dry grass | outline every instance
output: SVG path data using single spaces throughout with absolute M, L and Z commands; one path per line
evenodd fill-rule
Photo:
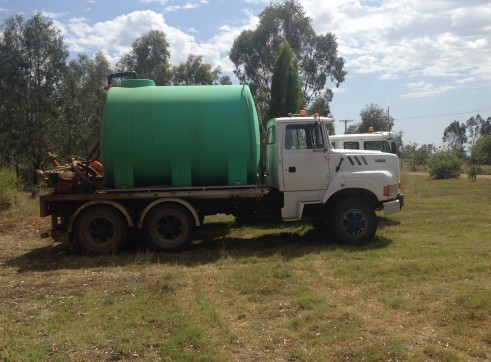
M 407 204 L 403 212 L 379 219 L 380 225 L 376 239 L 362 248 L 331 243 L 306 224 L 238 226 L 228 217 L 209 218 L 192 249 L 176 254 L 153 254 L 140 247 L 117 255 L 98 257 L 67 255 L 48 239 L 40 239 L 39 234 L 50 222 L 25 211 L 0 214 L 0 361 L 32 360 L 79 361 L 95 360 L 232 361 L 323 361 L 327 360 L 404 361 L 483 361 L 491 359 L 491 240 L 491 181 L 470 182 L 466 180 L 429 181 L 423 176 L 406 175 L 404 181 Z

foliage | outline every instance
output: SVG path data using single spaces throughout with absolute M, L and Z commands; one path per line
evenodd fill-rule
M 410 142 L 409 144 L 405 145 L 399 149 L 400 157 L 408 160 L 412 171 L 416 171 L 416 166 L 424 166 L 425 170 L 429 163 L 430 158 L 434 155 L 436 151 L 436 147 L 432 144 L 425 144 L 419 147 L 417 143 Z
M 221 78 L 221 71 L 220 67 L 213 70 L 210 64 L 203 63 L 203 55 L 189 55 L 185 63 L 181 63 L 177 66 L 173 68 L 173 85 L 210 85 L 222 81 L 226 78 Z
M 337 55 L 337 43 L 334 34 L 316 35 L 311 24 L 311 19 L 306 16 L 300 2 L 296 0 L 290 0 L 282 3 L 272 2 L 259 16 L 259 24 L 255 30 L 245 30 L 235 39 L 229 57 L 236 66 L 235 73 L 240 81 L 250 83 L 257 102 L 262 109 L 267 109 L 269 104 L 272 78 L 276 53 L 282 42 L 287 41 L 299 61 L 299 67 L 305 103 L 309 104 L 325 86 L 328 79 L 337 86 L 344 81 L 346 74 L 344 67 L 344 59 Z
M 330 109 L 329 104 L 332 100 L 333 96 L 333 92 L 329 89 L 327 89 L 319 95 L 311 104 L 308 110 L 308 114 L 313 114 L 318 113 L 316 114 L 328 116 L 330 115 Z M 335 134 L 335 129 L 334 124 L 329 124 L 327 127 L 330 136 Z
M 144 78 L 153 79 L 157 85 L 165 85 L 170 84 L 172 77 L 171 67 L 167 60 L 170 58 L 169 45 L 163 32 L 158 30 L 151 30 L 135 40 L 132 44 L 132 51 L 121 58 L 116 66 L 119 71 L 125 71 L 132 70 L 136 71 L 140 78 Z
M 14 202 L 13 191 L 17 191 L 21 189 L 21 184 L 18 178 L 13 173 L 6 169 L 0 169 L 0 211 L 4 211 L 10 208 Z
M 34 170 L 41 167 L 45 153 L 53 146 L 52 132 L 57 126 L 56 122 L 59 116 L 59 109 L 61 97 L 60 90 L 66 67 L 66 61 L 68 54 L 59 30 L 54 26 L 52 21 L 38 13 L 25 22 L 21 16 L 11 17 L 5 21 L 0 39 L 0 62 L 2 69 L 0 76 L 0 94 L 4 102 L 0 110 L 2 138 L 8 140 L 2 151 L 3 158 L 16 165 L 25 164 L 29 173 L 25 177 L 33 184 L 36 179 Z
M 103 87 L 107 75 L 112 72 L 109 63 L 102 52 L 97 52 L 93 60 L 84 55 L 80 55 L 69 63 L 62 89 L 62 98 L 60 124 L 55 131 L 58 139 L 56 152 L 64 158 L 68 156 L 77 156 L 77 158 L 85 158 L 99 138 L 99 131 L 101 123 L 104 104 L 104 92 Z
M 403 146 L 400 150 L 401 158 L 403 158 L 407 160 L 409 160 L 410 166 L 412 171 L 416 171 L 416 166 L 418 165 L 417 160 L 416 153 L 417 155 L 417 148 L 418 144 L 410 142 L 409 144 Z
M 466 132 L 469 133 L 468 141 L 471 149 L 479 138 L 481 133 L 481 125 L 482 127 L 484 121 L 480 115 L 479 114 L 475 117 L 472 117 L 467 120 L 465 126 Z
M 269 110 L 269 119 L 288 115 L 290 113 L 297 113 L 303 103 L 303 96 L 300 79 L 298 73 L 298 64 L 291 48 L 287 42 L 283 42 L 280 46 L 278 50 L 273 72 L 271 90 L 271 96 Z
M 477 140 L 472 150 L 473 155 L 475 153 L 473 152 L 479 153 L 482 155 L 483 159 L 482 163 L 489 164 L 487 165 L 491 164 L 491 134 L 489 135 L 485 135 Z
M 480 148 L 475 147 L 476 142 L 479 138 L 481 131 L 481 126 L 484 121 L 479 114 L 475 117 L 472 117 L 467 120 L 466 125 L 466 129 L 469 134 L 468 138 L 470 151 L 470 157 L 468 160 L 468 177 L 474 181 L 476 181 L 478 172 L 482 163 L 485 161 L 485 155 Z
M 462 171 L 463 163 L 458 153 L 456 153 L 454 149 L 438 150 L 429 160 L 429 174 L 431 179 L 440 179 L 459 178 Z
M 388 110 L 387 111 L 380 106 L 372 103 L 372 104 L 366 106 L 360 113 L 361 122 L 357 124 L 351 125 L 348 129 L 348 133 L 368 133 L 371 126 L 374 131 L 389 131 L 393 129 L 394 123 L 394 118 L 389 115 Z
M 480 118 L 480 126 L 479 130 L 481 138 L 482 137 L 487 135 L 491 135 L 491 116 L 486 119 L 484 119 L 478 115 L 476 116 Z
M 443 136 L 443 142 L 448 143 L 449 148 L 453 150 L 458 154 L 460 158 L 463 158 L 465 154 L 464 144 L 467 142 L 468 138 L 466 134 L 466 126 L 463 122 L 462 124 L 455 120 L 450 125 L 445 128 Z

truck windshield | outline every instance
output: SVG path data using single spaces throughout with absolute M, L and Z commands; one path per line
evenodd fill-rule
M 379 150 L 383 152 L 390 153 L 392 152 L 389 142 L 384 140 L 385 141 L 365 141 L 364 144 L 364 149 L 367 150 Z

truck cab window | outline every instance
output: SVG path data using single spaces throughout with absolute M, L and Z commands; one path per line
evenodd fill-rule
M 364 149 L 367 150 L 381 150 L 379 151 L 390 153 L 391 149 L 390 145 L 388 141 L 365 141 L 364 144 Z
M 293 150 L 302 149 L 315 149 L 324 148 L 324 138 L 322 133 L 317 125 L 313 124 L 303 124 L 301 125 L 289 125 L 286 127 L 285 140 L 285 149 Z
M 360 149 L 359 142 L 345 142 L 344 145 L 344 149 Z

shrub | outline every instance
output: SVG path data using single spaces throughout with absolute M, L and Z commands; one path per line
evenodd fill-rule
M 429 163 L 429 169 L 430 178 L 435 179 L 440 179 L 459 178 L 462 171 L 463 166 L 463 162 L 453 150 L 440 150 L 431 157 Z
M 21 184 L 17 178 L 16 175 L 5 169 L 0 169 L 0 211 L 4 211 L 9 209 L 13 205 L 15 198 L 15 191 L 20 190 Z

